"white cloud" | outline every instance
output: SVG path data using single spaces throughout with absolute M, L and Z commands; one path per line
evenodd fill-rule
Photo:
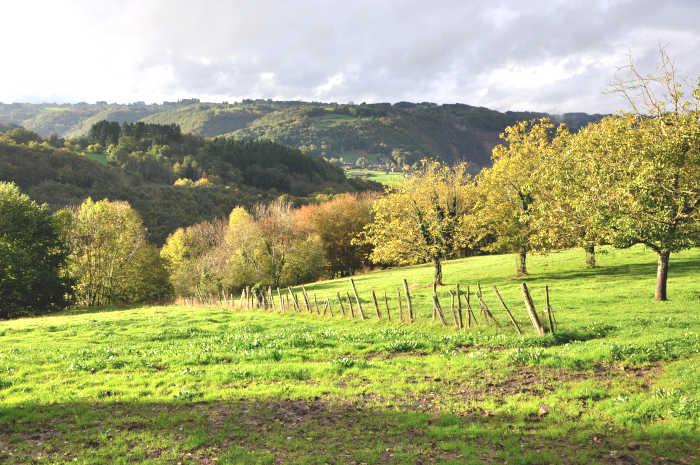
M 342 86 L 345 80 L 343 73 L 336 73 L 328 78 L 323 84 L 316 86 L 314 91 L 314 95 L 318 97 L 329 95 L 333 91 L 338 88 Z

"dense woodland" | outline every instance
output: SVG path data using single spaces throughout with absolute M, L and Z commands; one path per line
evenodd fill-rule
M 270 201 L 284 194 L 293 203 L 304 203 L 315 195 L 381 188 L 365 181 L 346 178 L 342 170 L 318 158 L 311 157 L 295 150 L 268 141 L 241 141 L 219 138 L 210 140 L 182 133 L 177 126 L 138 123 L 121 125 L 104 121 L 94 125 L 85 138 L 74 140 L 51 137 L 45 139 L 33 132 L 22 128 L 6 126 L 0 129 L 0 181 L 12 181 L 38 201 L 46 202 L 54 209 L 81 203 L 85 198 L 127 200 L 139 213 L 147 226 L 149 239 L 160 245 L 177 227 L 190 225 L 202 220 L 225 216 L 237 205 L 251 206 L 257 202 Z

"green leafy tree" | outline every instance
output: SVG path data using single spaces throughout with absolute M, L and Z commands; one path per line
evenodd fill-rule
M 62 309 L 68 305 L 69 283 L 65 272 L 67 249 L 61 239 L 58 222 L 51 214 L 46 204 L 40 205 L 21 192 L 15 184 L 0 182 L 0 317 L 4 318 L 26 314 L 43 313 Z
M 607 118 L 585 129 L 575 137 L 573 149 L 589 182 L 589 191 L 577 198 L 582 210 L 588 211 L 599 234 L 615 246 L 626 247 L 636 243 L 642 243 L 657 253 L 658 259 L 655 299 L 667 300 L 667 281 L 671 254 L 700 243 L 700 125 L 697 114 L 669 113 L 659 117 L 646 117 L 631 115 Z
M 612 90 L 622 94 L 630 104 L 631 112 L 608 118 L 586 128 L 575 137 L 572 147 L 583 177 L 589 180 L 590 188 L 578 198 L 584 211 L 589 211 L 598 230 L 608 241 L 621 248 L 640 242 L 655 251 L 658 257 L 655 296 L 657 300 L 667 300 L 667 284 L 671 254 L 700 243 L 700 82 L 690 90 L 676 75 L 675 66 L 665 50 L 661 48 L 659 65 L 657 74 L 644 74 L 638 70 L 632 60 L 612 86 Z

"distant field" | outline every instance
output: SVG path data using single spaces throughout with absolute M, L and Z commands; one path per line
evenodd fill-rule
M 404 178 L 403 173 L 387 173 L 383 171 L 363 169 L 351 169 L 347 170 L 347 174 L 352 177 L 356 177 L 366 179 L 380 183 L 390 187 L 400 184 Z
M 655 256 L 639 246 L 628 250 L 609 250 L 599 256 L 600 268 L 585 269 L 583 252 L 576 250 L 531 258 L 528 283 L 541 309 L 544 285 L 549 285 L 560 328 L 558 336 L 535 337 L 528 323 L 513 273 L 515 257 L 506 255 L 455 260 L 444 265 L 447 286 L 439 292 L 446 308 L 448 286 L 480 282 L 501 328 L 481 325 L 469 330 L 444 329 L 430 320 L 431 266 L 418 266 L 366 273 L 355 278 L 369 321 L 340 318 L 336 302 L 334 317 L 263 311 L 233 311 L 219 308 L 155 307 L 103 310 L 0 322 L 0 463 L 155 464 L 494 464 L 698 464 L 700 453 L 700 248 L 671 257 L 670 302 L 653 302 Z M 397 324 L 395 293 L 404 277 L 409 281 L 417 310 L 418 324 Z M 308 293 L 322 301 L 350 290 L 347 278 L 305 286 Z M 388 293 L 394 321 L 376 321 L 369 290 Z M 520 338 L 509 325 L 491 290 L 496 284 L 527 334 Z
M 105 153 L 89 152 L 85 151 L 87 152 L 83 152 L 83 156 L 104 165 L 108 165 L 108 160 L 106 155 Z

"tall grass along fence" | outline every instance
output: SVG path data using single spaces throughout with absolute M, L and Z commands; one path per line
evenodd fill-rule
M 363 299 L 354 279 L 350 279 L 346 292 L 337 291 L 334 298 L 318 298 L 315 293 L 309 294 L 304 286 L 273 289 L 269 287 L 265 289 L 247 288 L 238 296 L 224 294 L 192 297 L 180 297 L 177 301 L 178 305 L 193 306 L 216 306 L 241 310 L 261 309 L 271 311 L 305 313 L 331 317 L 340 317 L 363 320 L 371 319 L 391 321 L 407 324 L 415 323 L 418 319 L 408 282 L 404 278 L 401 286 L 397 287 L 395 295 L 390 296 L 386 290 L 379 294 L 373 288 L 368 292 L 369 298 Z M 524 329 L 496 286 L 491 287 L 490 304 L 481 286 L 478 282 L 474 287 L 457 285 L 449 289 L 449 302 L 441 301 L 436 285 L 433 285 L 432 302 L 432 320 L 446 327 L 452 326 L 458 330 L 480 326 L 493 326 L 498 328 L 511 324 L 518 334 L 524 334 Z M 526 317 L 536 334 L 540 336 L 557 331 L 557 322 L 550 300 L 550 288 L 545 286 L 545 301 L 541 312 L 537 310 L 527 284 L 523 282 L 520 287 Z

